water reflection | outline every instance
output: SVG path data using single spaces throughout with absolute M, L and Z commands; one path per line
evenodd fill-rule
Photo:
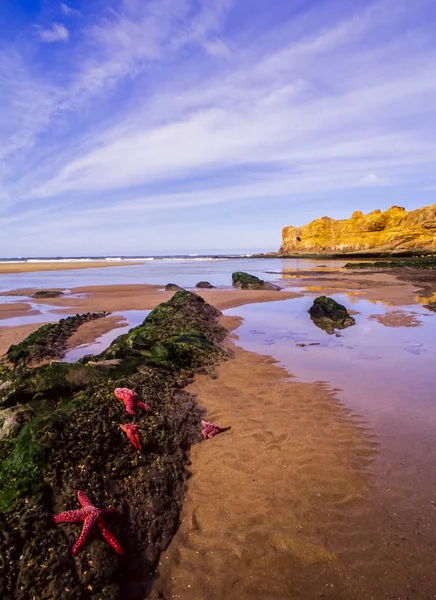
M 147 310 L 130 310 L 128 311 L 111 313 L 112 316 L 121 317 L 127 322 L 120 327 L 117 327 L 101 335 L 92 342 L 79 346 L 68 351 L 64 358 L 64 362 L 75 362 L 86 355 L 91 354 L 97 355 L 106 350 L 113 341 L 119 336 L 127 332 L 132 328 L 141 324 L 145 318 L 151 311 Z
M 238 315 L 244 318 L 243 324 L 237 331 L 239 338 L 238 344 L 251 351 L 270 355 L 277 359 L 294 375 L 304 381 L 322 380 L 342 389 L 341 398 L 350 406 L 374 418 L 381 413 L 386 413 L 400 406 L 413 409 L 416 402 L 429 407 L 428 418 L 436 424 L 436 406 L 434 394 L 434 364 L 436 356 L 436 319 L 432 315 L 414 327 L 387 327 L 375 318 L 399 310 L 387 307 L 381 302 L 373 303 L 361 298 L 356 299 L 353 308 L 357 310 L 355 326 L 341 332 L 341 338 L 327 336 L 313 325 L 307 313 L 313 299 L 308 296 L 285 301 L 245 306 L 225 311 L 228 315 Z M 426 309 L 405 306 L 407 313 L 414 313 L 415 318 L 423 316 Z M 335 293 L 334 299 L 347 306 L 348 295 Z

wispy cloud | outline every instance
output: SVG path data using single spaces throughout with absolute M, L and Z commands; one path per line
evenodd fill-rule
M 60 7 L 63 13 L 67 16 L 81 16 L 82 13 L 78 10 L 75 9 L 71 7 L 65 3 L 60 3 Z
M 50 28 L 43 28 L 39 29 L 39 36 L 43 42 L 51 43 L 60 41 L 67 42 L 69 39 L 69 31 L 62 23 L 54 22 Z
M 66 60 L 67 70 L 37 68 L 18 48 L 4 49 L 0 67 L 0 171 L 0 181 L 11 210 L 37 202 L 43 211 L 54 203 L 59 207 L 58 216 L 44 214 L 44 220 L 60 230 L 62 218 L 73 224 L 85 219 L 88 227 L 112 221 L 134 230 L 147 216 L 180 209 L 189 217 L 197 207 L 207 207 L 215 213 L 214 223 L 225 223 L 225 206 L 244 206 L 266 200 L 271 211 L 306 196 L 320 203 L 325 195 L 344 195 L 353 190 L 372 195 L 374 203 L 383 203 L 386 190 L 415 189 L 434 182 L 432 171 L 436 155 L 436 46 L 431 33 L 436 14 L 429 1 L 420 0 L 412 7 L 403 0 L 384 0 L 346 5 L 327 0 L 321 8 L 317 2 L 285 22 L 279 14 L 275 22 L 263 30 L 261 13 L 250 30 L 248 21 L 232 23 L 243 1 L 151 0 L 124 0 L 119 8 L 115 6 L 90 21 L 83 10 L 83 25 Z M 29 221 L 28 208 L 23 209 L 22 223 Z M 282 226 L 290 219 L 284 214 L 280 219 Z M 410 192 L 411 203 L 420 201 Z

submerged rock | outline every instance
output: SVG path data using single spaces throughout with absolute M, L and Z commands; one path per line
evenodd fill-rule
M 341 305 L 332 298 L 324 296 L 320 296 L 315 299 L 313 305 L 308 311 L 312 320 L 316 326 L 331 334 L 335 333 L 335 329 L 343 329 L 355 325 L 355 319 L 351 316 L 349 314 L 345 306 Z
M 205 411 L 195 403 L 195 397 L 179 388 L 196 373 L 213 368 L 217 361 L 229 354 L 220 346 L 227 332 L 217 321 L 221 313 L 195 294 L 181 290 L 149 314 L 142 324 L 116 339 L 104 353 L 75 364 L 55 363 L 32 368 L 25 364 L 0 367 L 0 383 L 9 382 L 3 389 L 10 411 L 0 413 L 0 428 L 5 436 L 0 446 L 0 597 L 4 600 L 23 598 L 92 598 L 143 600 L 148 594 L 160 552 L 167 547 L 178 526 L 185 485 L 190 446 L 201 439 L 201 422 Z M 68 532 L 52 524 L 52 514 L 77 508 L 76 490 L 89 494 L 96 506 L 112 506 L 120 514 L 110 527 L 125 548 L 124 561 L 98 537 L 90 541 L 75 562 L 71 556 L 72 542 L 80 532 L 81 524 L 68 526 Z M 115 387 L 128 387 L 153 409 L 151 415 L 142 410 L 133 418 L 140 434 L 143 452 L 133 448 L 120 427 L 132 419 L 114 396 Z
M 185 289 L 174 283 L 167 283 L 165 287 L 165 291 L 179 291 Z
M 36 299 L 47 298 L 57 298 L 63 296 L 63 292 L 59 291 L 49 290 L 40 290 L 33 294 L 32 297 Z
M 278 291 L 282 289 L 279 286 L 263 280 L 257 277 L 247 273 L 243 272 L 234 272 L 232 275 L 232 282 L 233 286 L 243 289 L 254 290 L 269 290 Z
M 215 287 L 210 282 L 206 281 L 201 281 L 196 284 L 196 288 L 207 289 L 214 289 Z

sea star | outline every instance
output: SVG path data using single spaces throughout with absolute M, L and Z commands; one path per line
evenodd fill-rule
M 132 423 L 124 425 L 120 424 L 119 427 L 126 433 L 128 438 L 133 446 L 138 450 L 142 450 L 141 440 L 138 431 L 138 426 Z
M 203 427 L 202 434 L 204 439 L 211 438 L 220 433 L 228 430 L 232 427 L 228 426 L 226 427 L 221 427 L 213 423 L 212 423 L 202 420 L 201 423 Z
M 136 415 L 134 408 L 140 407 L 150 414 L 151 410 L 149 406 L 139 401 L 137 394 L 133 391 L 127 388 L 116 388 L 114 392 L 116 398 L 125 403 L 127 413 L 131 415 Z
M 75 523 L 84 522 L 82 532 L 71 550 L 74 557 L 78 552 L 87 542 L 93 530 L 97 524 L 103 537 L 114 549 L 118 554 L 123 555 L 123 550 L 120 543 L 105 524 L 105 518 L 117 512 L 115 508 L 104 509 L 100 509 L 94 506 L 86 494 L 79 490 L 77 494 L 82 509 L 63 512 L 53 516 L 54 523 Z

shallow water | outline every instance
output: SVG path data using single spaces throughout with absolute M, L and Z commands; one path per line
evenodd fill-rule
M 341 337 L 330 336 L 313 324 L 306 312 L 313 300 L 313 295 L 286 301 L 246 306 L 226 311 L 228 315 L 243 316 L 244 322 L 236 332 L 239 338 L 235 343 L 245 349 L 276 358 L 297 381 L 325 381 L 344 404 L 362 416 L 379 442 L 380 455 L 372 467 L 374 477 L 363 516 L 355 521 L 352 532 L 344 533 L 342 542 L 337 545 L 342 561 L 356 581 L 360 581 L 373 599 L 425 600 L 436 597 L 436 576 L 434 568 L 434 552 L 436 537 L 436 398 L 434 369 L 436 354 L 436 315 L 416 305 L 400 307 L 403 312 L 413 316 L 419 326 L 388 327 L 370 317 L 398 311 L 399 307 L 390 307 L 380 302 L 372 302 L 353 296 L 353 305 L 347 295 L 333 294 L 335 299 L 356 311 L 356 325 L 340 332 Z
M 336 260 L 331 261 L 302 259 L 242 259 L 206 260 L 202 261 L 169 259 L 152 261 L 136 265 L 62 271 L 47 271 L 12 274 L 0 274 L 0 291 L 30 288 L 44 289 L 55 288 L 70 288 L 86 286 L 126 284 L 150 284 L 161 285 L 170 282 L 186 287 L 194 287 L 199 280 L 207 280 L 216 286 L 231 286 L 231 274 L 235 271 L 247 271 L 266 280 L 275 280 L 281 276 L 267 272 L 293 269 L 300 270 L 316 269 L 320 265 L 325 264 L 334 269 L 343 266 L 346 261 Z
M 400 408 L 407 414 L 414 411 L 418 403 L 420 414 L 436 424 L 436 402 L 434 368 L 436 360 L 436 314 L 416 305 L 400 307 L 402 311 L 413 315 L 420 325 L 413 327 L 387 327 L 370 316 L 397 312 L 399 307 L 390 307 L 380 302 L 373 302 L 354 296 L 352 303 L 346 294 L 331 294 L 334 299 L 356 312 L 356 325 L 341 331 L 341 337 L 330 336 L 314 325 L 307 312 L 313 301 L 312 295 L 290 300 L 248 305 L 224 312 L 229 315 L 237 315 L 244 318 L 244 322 L 237 332 L 239 339 L 237 343 L 247 350 L 272 356 L 280 361 L 294 376 L 303 381 L 322 380 L 341 390 L 339 397 L 346 405 L 363 413 L 371 421 Z M 303 348 L 296 344 L 307 344 Z
M 125 318 L 126 324 L 111 330 L 103 334 L 90 343 L 81 345 L 68 351 L 62 361 L 72 363 L 77 361 L 86 355 L 91 354 L 97 355 L 104 351 L 117 337 L 128 332 L 132 328 L 141 324 L 145 318 L 151 311 L 143 310 L 132 310 L 128 311 L 111 313 L 112 316 Z

